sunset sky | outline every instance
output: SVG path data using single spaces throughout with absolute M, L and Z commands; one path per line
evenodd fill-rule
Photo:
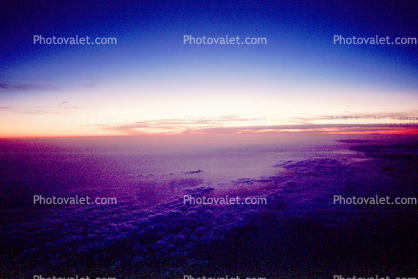
M 344 124 L 335 123 L 335 116 L 346 118 L 388 117 L 394 121 L 399 117 L 418 117 L 418 45 L 347 45 L 332 42 L 335 34 L 344 37 L 390 37 L 392 42 L 398 37 L 418 37 L 417 3 L 380 1 L 256 1 L 123 1 L 61 1 L 57 2 L 33 1 L 29 3 L 7 1 L 0 5 L 0 137 L 88 136 L 93 135 L 131 135 L 149 133 L 312 131 L 331 132 L 358 132 L 400 129 L 414 132 L 418 125 L 380 125 L 348 123 Z M 268 44 L 252 45 L 203 45 L 183 43 L 184 35 L 214 37 L 266 38 Z M 34 35 L 49 37 L 111 37 L 117 39 L 117 44 L 97 45 L 34 44 Z M 234 119 L 225 123 L 212 122 L 192 123 L 183 120 L 203 117 L 221 120 Z

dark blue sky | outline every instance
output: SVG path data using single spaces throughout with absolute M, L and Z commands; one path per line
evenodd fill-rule
M 248 117 L 252 115 L 267 117 L 278 125 L 278 116 L 289 118 L 309 115 L 314 119 L 344 111 L 354 114 L 388 113 L 407 114 L 414 113 L 411 103 L 416 102 L 418 85 L 417 74 L 418 56 L 417 45 L 333 45 L 333 35 L 348 37 L 391 37 L 392 42 L 396 37 L 418 37 L 418 3 L 414 1 L 405 2 L 387 1 L 140 1 L 3 1 L 0 5 L 0 46 L 1 68 L 0 105 L 4 116 L 16 118 L 22 136 L 27 128 L 25 116 L 38 112 L 51 116 L 62 112 L 62 107 L 54 106 L 68 100 L 66 113 L 117 117 L 121 126 L 143 121 L 181 118 L 186 114 L 202 114 L 215 117 L 233 115 Z M 199 37 L 265 37 L 268 45 L 183 45 L 183 35 Z M 45 37 L 115 37 L 118 45 L 45 45 L 33 44 L 34 34 Z M 50 127 L 41 133 L 47 134 L 61 134 Z M 10 124 L 0 123 L 11 134 Z M 270 103 L 278 103 L 275 110 Z

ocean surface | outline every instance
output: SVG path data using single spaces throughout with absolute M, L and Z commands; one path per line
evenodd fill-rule
M 124 278 L 171 278 L 223 276 L 246 278 L 331 278 L 335 275 L 350 276 L 417 276 L 417 205 L 335 204 L 334 197 L 418 197 L 417 140 L 414 136 L 381 136 L 306 135 L 279 137 L 266 141 L 239 141 L 239 136 L 227 144 L 190 141 L 186 144 L 177 138 L 165 145 L 157 139 L 150 142 L 137 141 L 133 138 L 115 138 L 111 140 L 99 138 L 0 140 L 0 253 L 0 278 L 31 278 L 35 275 L 50 276 L 93 276 Z M 67 197 L 116 198 L 117 204 L 55 204 L 34 204 L 34 196 L 51 197 Z M 191 204 L 184 201 L 185 195 L 196 198 L 248 197 L 265 199 L 268 204 Z

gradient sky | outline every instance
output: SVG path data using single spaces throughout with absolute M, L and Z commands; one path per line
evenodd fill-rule
M 0 5 L 0 137 L 31 137 L 97 135 L 130 135 L 152 133 L 310 131 L 333 132 L 367 132 L 403 130 L 416 131 L 417 125 L 379 125 L 335 124 L 334 117 L 390 117 L 393 121 L 398 117 L 418 117 L 418 45 L 341 45 L 332 43 L 334 34 L 346 37 L 390 37 L 392 41 L 397 37 L 418 37 L 418 1 L 408 1 L 265 1 L 68 1 L 3 1 Z M 33 43 L 34 34 L 49 37 L 116 37 L 117 45 L 42 45 Z M 266 37 L 267 45 L 197 45 L 183 44 L 183 35 L 198 37 Z M 226 119 L 234 119 L 227 123 L 184 123 L 184 117 Z M 261 119 L 261 122 L 246 124 L 245 120 Z M 80 119 L 89 117 L 89 124 L 81 123 Z

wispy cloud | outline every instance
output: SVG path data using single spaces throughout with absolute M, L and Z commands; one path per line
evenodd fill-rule
M 341 123 L 335 120 L 334 116 L 325 116 L 307 117 L 292 117 L 288 118 L 283 121 L 269 121 L 270 123 L 263 122 L 252 125 L 245 125 L 244 118 L 241 125 L 233 125 L 205 122 L 188 123 L 182 119 L 169 119 L 159 120 L 139 121 L 131 123 L 120 123 L 113 125 L 101 125 L 101 128 L 117 132 L 126 135 L 148 134 L 187 133 L 249 133 L 272 132 L 302 132 L 300 131 L 323 133 L 378 133 L 396 131 L 408 131 L 417 130 L 418 124 L 411 123 L 407 124 L 403 124 L 399 122 L 386 123 L 382 122 L 359 123 L 351 122 Z M 394 122 L 396 118 L 408 117 L 415 119 L 409 115 L 404 114 L 396 116 L 392 114 L 390 117 Z M 235 115 L 227 118 L 233 120 L 237 123 L 240 119 L 235 118 Z M 418 116 L 414 118 L 418 120 Z
M 150 133 L 150 131 L 154 131 L 153 133 L 172 133 L 177 131 L 180 127 L 184 125 L 184 121 L 176 119 L 170 120 L 160 120 L 138 121 L 133 123 L 129 123 L 113 125 L 109 125 L 105 126 L 101 125 L 104 129 L 113 131 L 128 135 L 135 135 L 139 134 Z
M 12 93 L 22 91 L 28 92 L 26 91 L 64 91 L 60 87 L 52 85 L 48 85 L 28 84 L 16 84 L 4 83 L 0 83 L 0 93 Z
M 42 107 L 19 107 L 7 106 L 5 107 L 0 107 L 0 111 L 7 112 L 5 111 L 10 112 L 18 114 L 40 115 L 49 114 L 66 114 L 70 113 L 75 110 L 78 111 L 86 108 L 82 107 L 75 106 L 69 107 L 50 107 L 46 106 Z

